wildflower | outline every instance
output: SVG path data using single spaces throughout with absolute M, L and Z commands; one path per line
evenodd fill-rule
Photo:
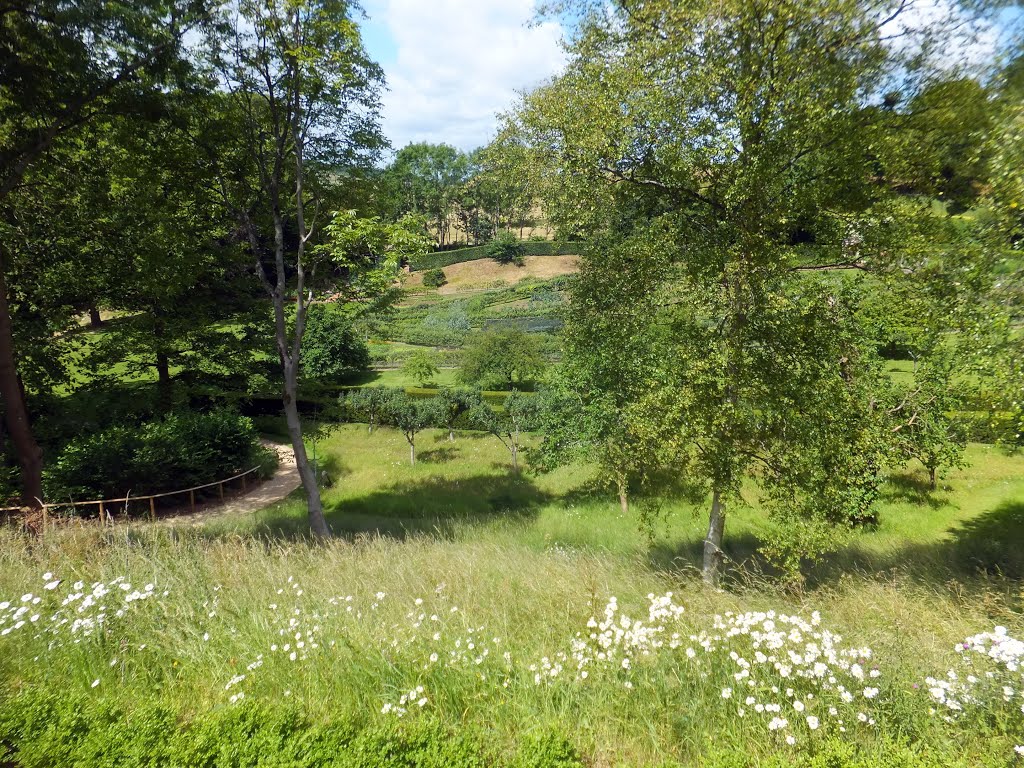
M 816 730 L 819 726 L 819 721 L 817 717 L 813 716 L 807 716 L 806 719 L 808 726 L 811 730 Z
M 732 689 L 727 687 L 728 688 L 723 688 L 721 692 L 721 696 L 723 699 L 727 699 L 731 698 L 732 694 Z
M 868 699 L 872 699 L 876 697 L 879 691 L 879 688 L 866 687 L 863 692 L 864 697 Z

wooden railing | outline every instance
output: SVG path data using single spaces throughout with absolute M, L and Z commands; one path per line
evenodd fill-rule
M 46 527 L 49 510 L 70 508 L 75 511 L 79 507 L 97 506 L 100 524 L 112 521 L 109 508 L 117 504 L 148 501 L 150 521 L 156 521 L 156 499 L 188 494 L 190 511 L 194 513 L 196 509 L 196 492 L 215 487 L 217 488 L 220 501 L 224 501 L 224 487 L 226 483 L 241 479 L 242 489 L 246 490 L 247 483 L 246 478 L 261 469 L 257 466 L 228 478 L 197 486 L 156 494 L 133 496 L 128 496 L 121 498 L 79 501 L 44 503 L 35 509 L 42 509 L 44 529 Z M 0 507 L 0 514 L 23 511 L 25 507 Z

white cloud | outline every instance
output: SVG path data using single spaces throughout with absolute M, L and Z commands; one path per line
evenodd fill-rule
M 385 25 L 397 49 L 394 62 L 384 62 L 389 90 L 384 94 L 383 127 L 396 149 L 412 141 L 445 142 L 467 150 L 486 143 L 494 135 L 496 113 L 511 106 L 517 90 L 532 88 L 561 70 L 566 59 L 559 43 L 563 30 L 555 20 L 528 27 L 534 15 L 535 0 L 370 0 L 364 4 L 372 21 Z
M 976 71 L 990 65 L 999 49 L 1006 43 L 1004 36 L 1007 30 L 1001 29 L 999 21 L 972 16 L 962 9 L 955 0 L 908 0 L 902 12 L 882 29 L 883 33 L 893 36 L 892 46 L 903 54 L 914 55 L 920 51 L 921 40 L 934 36 L 932 43 L 935 47 L 930 51 L 929 62 L 938 69 Z

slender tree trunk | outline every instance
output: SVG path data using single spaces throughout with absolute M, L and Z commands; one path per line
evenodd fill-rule
M 99 328 L 104 324 L 99 310 L 95 305 L 91 305 L 88 310 L 90 321 L 90 326 L 93 328 Z
M 620 477 L 618 483 L 618 495 L 620 506 L 620 511 L 624 516 L 629 514 L 628 485 L 624 477 Z
M 297 386 L 294 376 L 286 376 L 286 380 L 283 403 L 289 436 L 291 440 L 297 468 L 307 497 L 307 503 L 311 529 L 315 536 L 325 538 L 331 535 L 323 513 L 322 502 L 315 474 L 310 464 L 303 440 L 301 422 L 295 397 Z
M 414 439 L 409 439 L 410 453 L 410 465 L 415 467 L 416 460 Z
M 7 427 L 20 467 L 22 494 L 22 503 L 30 507 L 37 508 L 43 496 L 42 481 L 43 458 L 41 450 L 33 435 L 22 386 L 18 375 L 14 345 L 13 328 L 7 296 L 7 290 L 3 257 L 0 253 L 0 398 L 3 402 Z
M 704 582 L 715 587 L 719 586 L 724 556 L 722 549 L 726 514 L 724 504 L 719 491 L 716 488 L 713 492 L 708 531 L 704 544 L 703 577 Z
M 930 487 L 933 491 L 937 489 L 937 465 L 932 465 L 928 466 L 929 473 Z
M 454 437 L 454 431 L 450 427 L 449 431 L 448 440 L 450 442 L 454 442 L 455 438 Z
M 518 460 L 518 452 L 519 448 L 517 444 L 513 443 L 511 450 L 513 472 L 517 475 L 519 471 Z

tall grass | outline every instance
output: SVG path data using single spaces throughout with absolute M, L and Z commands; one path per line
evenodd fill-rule
M 1022 633 L 1020 582 L 1010 576 L 1019 556 L 1016 512 L 1024 502 L 1023 461 L 980 446 L 971 447 L 972 468 L 950 475 L 943 490 L 931 497 L 904 477 L 887 489 L 878 530 L 859 533 L 797 593 L 758 575 L 751 553 L 762 518 L 752 509 L 730 518 L 731 555 L 741 566 L 726 591 L 709 590 L 694 574 L 694 545 L 700 538 L 701 518 L 683 503 L 666 503 L 667 520 L 651 534 L 622 516 L 612 499 L 591 490 L 593 477 L 587 468 L 569 468 L 545 477 L 510 475 L 501 446 L 479 435 L 461 434 L 453 445 L 433 432 L 424 439 L 417 467 L 406 466 L 401 436 L 347 425 L 318 446 L 318 456 L 329 456 L 335 487 L 324 493 L 331 523 L 342 536 L 324 545 L 305 539 L 301 503 L 292 500 L 258 515 L 223 520 L 205 527 L 68 529 L 37 540 L 6 531 L 0 534 L 0 600 L 19 605 L 23 594 L 39 595 L 38 620 L 0 638 L 0 674 L 9 703 L 32 691 L 61 692 L 128 708 L 161 701 L 184 723 L 252 703 L 296 706 L 315 722 L 340 721 L 367 726 L 436 721 L 452 732 L 483 733 L 496 762 L 511 761 L 521 743 L 549 730 L 565 735 L 591 765 L 750 765 L 849 749 L 869 762 L 894 753 L 923 755 L 924 764 L 1009 764 L 1017 741 L 1007 722 L 983 717 L 949 723 L 933 715 L 923 680 L 952 666 L 961 639 L 1000 624 Z M 702 632 L 714 635 L 715 616 L 751 611 L 821 617 L 821 626 L 842 635 L 842 647 L 869 648 L 880 672 L 878 696 L 850 708 L 845 734 L 832 724 L 810 732 L 791 712 L 792 747 L 757 714 L 737 715 L 744 698 L 733 661 L 718 651 L 691 660 L 684 652 Z M 582 680 L 572 650 L 574 636 L 588 637 L 614 595 L 620 613 L 664 629 L 661 648 L 632 646 L 630 668 L 593 666 Z M 61 608 L 62 600 L 119 578 L 131 583 L 78 614 L 83 596 Z M 667 594 L 686 611 L 677 619 L 648 621 L 649 595 Z M 51 616 L 91 617 L 106 606 L 104 630 L 83 637 Z M 1001 557 L 1004 573 L 974 568 L 985 552 Z M 117 617 L 125 596 L 152 585 L 151 597 L 131 601 Z M 771 675 L 760 673 L 759 701 L 771 699 Z M 536 676 L 553 665 L 564 667 L 554 678 Z M 875 724 L 851 723 L 863 711 Z

